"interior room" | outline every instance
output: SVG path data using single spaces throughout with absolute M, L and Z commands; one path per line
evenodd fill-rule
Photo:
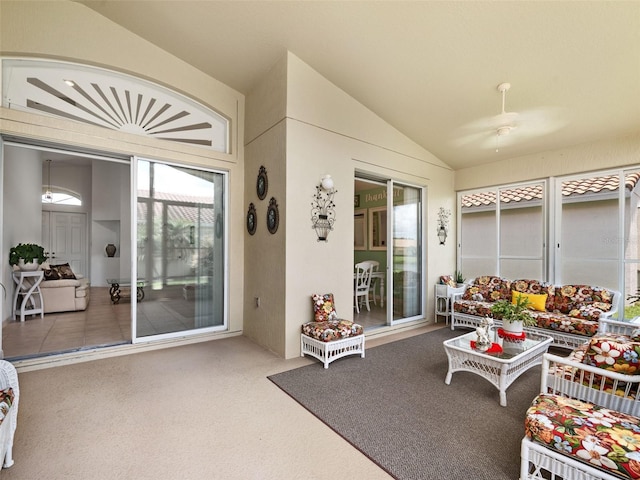
M 611 393 L 581 389 L 571 398 L 640 418 L 640 376 L 635 375 L 633 328 L 639 318 L 640 243 L 640 2 L 366 2 L 1 0 L 0 5 L 0 288 L 0 465 L 3 478 L 192 478 L 545 479 L 566 463 L 536 432 L 527 411 L 538 399 L 540 416 L 571 395 L 555 385 L 554 401 L 540 400 L 542 382 L 570 369 L 622 388 L 624 400 L 610 406 Z M 608 434 L 606 442 L 567 443 L 576 473 L 584 478 L 631 478 L 640 468 L 632 443 L 619 445 L 629 456 L 609 454 L 618 437 Z M 509 313 L 497 314 L 526 297 L 524 328 L 511 332 Z M 583 467 L 581 448 L 601 458 L 600 465 Z

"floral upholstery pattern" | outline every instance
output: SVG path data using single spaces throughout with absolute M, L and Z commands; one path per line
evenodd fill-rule
M 596 334 L 598 331 L 599 324 L 597 320 L 586 320 L 576 317 L 570 317 L 557 312 L 537 312 L 530 312 L 537 322 L 537 327 L 568 333 L 590 337 Z
M 442 276 L 440 276 L 440 283 L 444 285 L 447 285 L 454 288 L 457 286 L 455 281 L 452 276 L 446 275 Z
M 525 420 L 525 433 L 530 439 L 561 453 L 622 478 L 640 479 L 640 419 L 636 417 L 577 400 L 550 394 L 541 394 L 535 398 L 527 412 Z
M 491 307 L 496 300 L 511 300 L 511 291 L 534 294 L 547 294 L 545 305 L 546 311 L 530 311 L 537 323 L 537 327 L 566 333 L 591 337 L 597 333 L 599 325 L 598 320 L 602 314 L 610 311 L 612 307 L 613 294 L 607 289 L 585 285 L 570 285 L 558 286 L 536 280 L 520 279 L 512 281 L 493 276 L 477 277 L 472 284 L 467 288 L 461 299 L 454 302 L 453 309 L 458 313 L 482 317 L 491 316 Z
M 347 320 L 341 320 L 337 319 L 323 322 L 309 322 L 302 325 L 302 333 L 316 339 L 324 342 L 328 342 L 354 336 L 363 334 L 363 327 L 360 325 Z
M 583 363 L 627 375 L 635 375 L 639 373 L 640 363 L 640 342 L 632 340 L 629 336 L 621 335 L 597 335 L 591 339 L 585 352 L 582 362 Z
M 512 282 L 511 289 L 517 292 L 531 294 L 547 294 L 547 298 L 545 304 L 546 311 L 553 311 L 555 298 L 556 289 L 555 285 L 537 280 L 519 279 Z
M 314 317 L 314 322 L 322 322 L 337 319 L 337 311 L 336 313 L 333 293 L 327 294 L 313 294 L 312 297 Z
M 360 325 L 347 320 L 339 319 L 336 313 L 333 294 L 314 294 L 312 297 L 314 316 L 314 321 L 303 324 L 302 329 L 303 334 L 323 342 L 328 342 L 354 336 L 363 334 L 363 327 Z
M 564 285 L 556 290 L 553 309 L 572 317 L 581 318 L 589 320 L 597 320 L 602 312 L 606 312 L 611 310 L 613 297 L 609 291 L 603 288 L 584 285 Z
M 465 291 L 463 298 L 465 300 L 474 300 L 481 296 L 481 301 L 494 302 L 500 300 L 511 300 L 511 283 L 509 280 L 494 276 L 481 276 L 476 278 L 473 282 Z
M 0 425 L 8 413 L 13 403 L 14 397 L 14 393 L 12 388 L 8 388 L 0 391 Z

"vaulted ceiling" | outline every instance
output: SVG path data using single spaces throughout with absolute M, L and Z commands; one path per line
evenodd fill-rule
M 352 1 L 138 1 L 79 1 L 86 6 L 246 95 L 287 49 L 418 144 L 455 169 L 640 132 L 640 2 L 636 1 Z M 501 116 L 502 96 L 496 87 L 505 81 L 512 85 L 506 93 L 506 111 L 520 114 Z M 505 125 L 513 128 L 499 137 L 497 130 Z

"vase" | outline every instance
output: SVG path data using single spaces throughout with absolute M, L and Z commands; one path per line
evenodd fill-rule
M 111 243 L 109 243 L 105 248 L 107 256 L 110 257 L 114 257 L 117 250 L 115 245 Z
M 503 330 L 509 333 L 518 335 L 523 333 L 523 322 L 521 321 L 511 321 L 503 320 Z
M 36 259 L 32 262 L 28 262 L 26 263 L 25 264 L 24 259 L 20 258 L 18 264 L 19 269 L 23 271 L 34 271 L 38 269 L 39 268 L 39 264 Z

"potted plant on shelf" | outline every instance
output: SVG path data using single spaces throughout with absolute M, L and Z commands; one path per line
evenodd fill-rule
M 42 246 L 35 244 L 27 244 L 19 243 L 18 245 L 11 248 L 9 254 L 9 265 L 17 265 L 22 270 L 37 270 L 40 264 L 44 262 L 47 258 L 44 253 L 44 249 Z
M 514 303 L 507 300 L 500 300 L 494 303 L 491 308 L 491 312 L 494 318 L 503 320 L 503 330 L 515 335 L 522 335 L 524 326 L 534 326 L 536 322 L 529 310 L 529 299 L 523 296 L 517 295 Z
M 463 277 L 462 273 L 460 270 L 456 270 L 454 274 L 454 281 L 456 282 L 457 286 L 457 287 L 461 287 L 465 286 L 465 281 L 466 281 L 465 277 Z

